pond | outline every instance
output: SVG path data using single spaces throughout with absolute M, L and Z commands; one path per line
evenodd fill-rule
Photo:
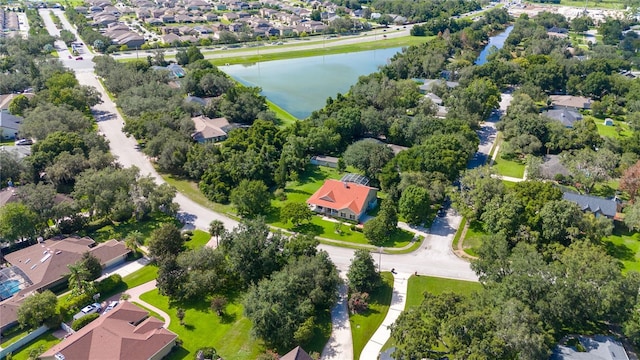
M 360 76 L 376 72 L 380 66 L 386 64 L 391 57 L 401 50 L 401 48 L 389 48 L 376 50 L 273 61 L 263 62 L 250 65 L 239 65 L 221 66 L 220 69 L 241 83 L 248 86 L 258 86 L 262 88 L 262 94 L 271 101 L 299 119 L 303 119 L 309 116 L 313 111 L 321 109 L 325 104 L 328 97 L 335 97 L 337 93 L 347 93 L 351 85 L 355 84 Z
M 491 49 L 494 47 L 500 50 L 504 45 L 504 43 L 515 26 L 512 25 L 508 27 L 504 31 L 494 36 L 490 37 L 488 43 L 481 52 L 475 62 L 476 65 L 484 65 L 487 61 L 487 56 L 491 54 L 496 49 Z

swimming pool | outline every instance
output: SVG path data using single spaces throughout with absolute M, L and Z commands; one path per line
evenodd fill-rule
M 3 300 L 13 296 L 16 293 L 20 290 L 20 281 L 14 279 L 10 279 L 0 283 L 0 300 Z

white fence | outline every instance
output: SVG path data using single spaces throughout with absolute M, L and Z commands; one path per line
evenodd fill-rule
M 4 359 L 6 355 L 10 353 L 14 353 L 35 339 L 49 330 L 50 329 L 44 325 L 34 330 L 26 335 L 22 338 L 6 347 L 0 350 L 0 359 Z

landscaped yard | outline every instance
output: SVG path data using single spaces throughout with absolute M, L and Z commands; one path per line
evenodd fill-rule
M 40 336 L 19 351 L 12 355 L 12 360 L 28 360 L 32 351 L 35 353 L 38 349 L 43 350 L 38 353 L 41 353 L 47 350 L 60 341 L 60 340 L 53 336 L 53 329 Z
M 468 254 L 472 256 L 477 256 L 477 250 L 482 243 L 482 238 L 488 234 L 484 231 L 482 222 L 478 221 L 472 221 L 469 225 L 468 229 L 465 236 L 463 240 L 463 250 Z
M 158 267 L 155 265 L 149 264 L 134 272 L 122 278 L 126 284 L 128 289 L 144 284 L 157 278 L 158 272 Z
M 624 230 L 622 226 L 616 226 L 614 234 L 604 239 L 604 245 L 606 246 L 608 254 L 620 260 L 624 266 L 623 271 L 625 273 L 629 271 L 640 271 L 640 233 L 630 233 Z
M 517 178 L 523 178 L 525 169 L 525 164 L 518 160 L 507 160 L 502 158 L 502 148 L 505 144 L 504 141 L 503 143 L 497 157 L 493 164 L 493 167 L 499 175 Z
M 632 132 L 629 127 L 627 123 L 623 121 L 613 120 L 614 125 L 610 126 L 604 125 L 604 120 L 592 117 L 589 117 L 593 119 L 596 124 L 598 132 L 601 136 L 604 136 L 612 138 L 620 139 L 628 137 L 632 135 Z
M 350 322 L 353 341 L 354 353 L 354 359 L 359 359 L 362 351 L 364 347 L 371 337 L 382 323 L 387 314 L 391 302 L 393 289 L 393 275 L 389 272 L 382 272 L 383 286 L 370 294 L 369 305 L 369 309 L 365 312 L 361 314 L 350 315 Z
M 190 241 L 185 242 L 185 245 L 187 249 L 191 250 L 200 248 L 206 245 L 211 238 L 211 235 L 207 232 L 200 230 L 194 230 L 193 235 Z
M 132 219 L 125 222 L 116 223 L 101 228 L 95 231 L 84 234 L 98 242 L 103 242 L 112 239 L 123 240 L 131 231 L 137 231 L 141 232 L 146 240 L 150 235 L 152 231 L 160 227 L 164 223 L 172 222 L 179 226 L 181 225 L 175 218 L 161 213 L 157 213 L 147 220 L 139 221 Z
M 482 289 L 482 285 L 477 282 L 447 279 L 427 276 L 410 276 L 408 284 L 407 299 L 405 307 L 405 310 L 420 305 L 423 299 L 423 295 L 426 290 L 433 294 L 440 294 L 447 291 L 463 295 L 470 295 L 474 292 L 478 291 Z
M 250 331 L 252 325 L 249 319 L 243 317 L 243 309 L 240 297 L 230 298 L 224 314 L 221 318 L 210 310 L 208 302 L 204 300 L 188 304 L 178 305 L 185 308 L 184 327 L 176 316 L 177 306 L 170 306 L 167 297 L 160 295 L 157 289 L 142 295 L 141 299 L 153 305 L 166 312 L 171 318 L 170 330 L 178 334 L 183 343 L 180 349 L 171 353 L 166 359 L 192 359 L 196 351 L 202 347 L 211 346 L 215 348 L 221 356 L 228 360 L 253 360 L 266 349 L 260 341 L 251 338 Z
M 197 183 L 187 179 L 175 177 L 172 175 L 162 174 L 162 178 L 169 184 L 173 186 L 182 194 L 186 196 L 193 201 L 204 207 L 233 218 L 237 218 L 237 216 L 233 210 L 232 205 L 215 203 L 206 198 L 199 189 Z
M 310 223 L 306 223 L 296 226 L 290 223 L 285 223 L 281 222 L 279 216 L 280 210 L 286 203 L 293 202 L 299 202 L 303 203 L 316 191 L 320 188 L 326 179 L 340 179 L 342 175 L 335 169 L 327 167 L 310 165 L 305 172 L 301 174 L 298 181 L 290 181 L 286 187 L 285 192 L 287 199 L 283 201 L 276 199 L 271 201 L 272 209 L 270 213 L 267 217 L 267 221 L 270 225 L 296 232 L 312 234 L 321 237 L 336 240 L 340 240 L 358 244 L 369 244 L 368 240 L 364 237 L 363 232 L 352 230 L 350 225 L 345 224 L 341 225 L 340 233 L 336 233 L 336 222 L 324 220 L 319 216 L 314 216 Z M 411 241 L 413 237 L 412 233 L 405 231 L 398 230 L 383 246 L 388 247 L 402 247 L 408 245 Z

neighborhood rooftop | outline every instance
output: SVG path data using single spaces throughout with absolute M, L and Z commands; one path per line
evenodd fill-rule
M 599 197 L 594 196 L 577 194 L 578 193 L 565 192 L 563 195 L 563 199 L 573 202 L 579 205 L 582 210 L 591 212 L 595 214 L 602 214 L 608 217 L 615 217 L 617 210 L 617 202 L 612 199 L 607 199 Z

